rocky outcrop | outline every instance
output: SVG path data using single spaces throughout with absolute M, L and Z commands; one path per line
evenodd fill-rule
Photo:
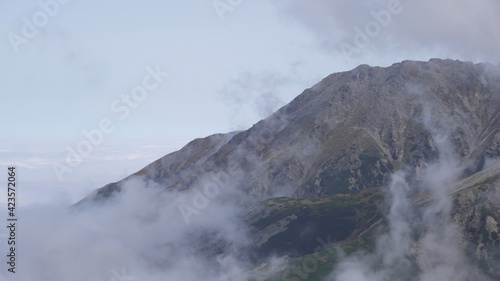
M 453 212 L 453 219 L 461 229 L 464 236 L 464 247 L 474 258 L 481 269 L 495 279 L 500 278 L 500 238 L 499 226 L 498 221 L 500 218 L 500 165 L 494 169 L 490 169 L 490 173 L 482 173 L 475 178 L 474 182 L 458 192 L 455 198 Z

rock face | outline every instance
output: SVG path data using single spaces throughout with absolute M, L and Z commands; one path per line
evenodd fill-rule
M 298 96 L 290 103 L 245 131 L 214 135 L 192 141 L 179 151 L 166 155 L 133 175 L 168 191 L 185 191 L 202 188 L 209 182 L 216 182 L 228 190 L 236 190 L 245 195 L 253 204 L 242 218 L 252 231 L 254 260 L 258 262 L 270 255 L 291 256 L 290 265 L 298 264 L 311 257 L 317 247 L 317 236 L 329 242 L 321 243 L 323 251 L 334 252 L 328 246 L 331 242 L 348 253 L 361 249 L 369 251 L 375 247 L 375 237 L 390 228 L 385 217 L 383 187 L 387 186 L 394 172 L 403 170 L 409 186 L 418 188 L 425 179 L 424 169 L 442 157 L 451 157 L 463 166 L 457 182 L 447 193 L 453 203 L 449 213 L 462 235 L 462 248 L 486 277 L 478 280 L 500 280 L 500 113 L 500 66 L 434 59 L 427 62 L 404 61 L 385 68 L 362 65 L 351 71 L 332 74 Z M 316 259 L 319 268 L 306 280 L 322 280 L 332 269 L 339 255 L 323 254 L 320 260 Z M 121 190 L 125 180 L 109 184 L 80 202 L 92 200 L 103 201 Z M 409 192 L 411 203 L 417 211 L 432 200 L 428 193 Z M 421 269 L 426 267 L 428 256 L 418 254 L 422 247 L 418 237 L 425 231 L 419 230 L 416 235 L 414 264 Z M 205 248 L 205 253 L 220 253 L 224 243 Z M 279 274 L 257 280 L 282 280 Z
M 471 177 L 476 179 L 471 182 L 465 182 L 463 188 L 456 194 L 453 211 L 453 218 L 462 231 L 468 249 L 477 260 L 482 270 L 497 279 L 500 277 L 500 266 L 498 266 L 500 259 L 500 237 L 498 220 L 500 217 L 500 165 L 485 172 L 480 172 Z
M 414 178 L 418 177 L 420 167 L 436 159 L 439 154 L 437 143 L 451 139 L 454 150 L 464 162 L 468 163 L 468 174 L 480 170 L 487 158 L 500 158 L 500 67 L 491 65 L 434 59 L 428 62 L 407 61 L 384 68 L 362 65 L 351 71 L 330 75 L 311 88 L 307 89 L 290 103 L 266 119 L 259 122 L 246 131 L 211 136 L 193 141 L 180 150 L 158 160 L 135 174 L 161 184 L 167 190 L 182 190 L 196 188 L 200 183 L 199 179 L 224 173 L 231 178 L 230 186 L 262 199 L 280 196 L 292 196 L 296 198 L 311 198 L 323 195 L 346 193 L 386 184 L 391 173 L 402 168 L 408 169 Z M 119 182 L 107 186 L 95 193 L 97 197 L 119 190 Z

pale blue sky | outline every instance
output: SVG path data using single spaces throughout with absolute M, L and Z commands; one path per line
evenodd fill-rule
M 25 183 L 25 203 L 64 199 L 73 202 L 91 190 L 117 180 L 196 137 L 248 127 L 286 103 L 328 74 L 351 69 L 360 64 L 385 66 L 406 59 L 426 60 L 436 57 L 500 63 L 500 3 L 495 0 L 466 1 L 462 0 L 423 1 L 357 1 L 323 0 L 244 1 L 219 17 L 211 0 L 173 1 L 83 1 L 73 0 L 59 7 L 52 17 L 24 44 L 19 45 L 17 54 L 8 38 L 14 33 L 21 36 L 25 18 L 32 22 L 33 16 L 43 10 L 38 1 L 0 1 L 0 76 L 2 108 L 0 115 L 0 168 L 11 163 L 21 167 L 20 177 Z M 97 128 L 103 117 L 112 120 L 115 128 L 82 164 L 60 182 L 51 170 L 49 162 L 66 157 L 65 146 L 74 146 L 83 138 L 82 131 Z M 110 107 L 114 101 L 141 84 L 147 74 L 146 67 L 157 67 L 170 74 L 123 120 Z M 356 46 L 356 27 L 364 31 L 376 17 L 397 3 L 399 12 L 382 19 L 379 30 L 371 30 L 373 35 L 349 60 L 339 47 L 344 43 Z

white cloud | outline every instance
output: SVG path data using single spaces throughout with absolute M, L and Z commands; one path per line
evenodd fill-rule
M 365 29 L 367 24 L 375 19 L 371 12 L 377 13 L 386 9 L 390 3 L 398 2 L 402 9 L 400 13 L 392 15 L 388 25 L 381 30 L 374 38 L 370 38 L 371 44 L 353 59 L 352 67 L 362 63 L 373 64 L 385 64 L 407 59 L 427 59 L 432 57 L 453 58 L 476 61 L 500 62 L 500 56 L 497 51 L 500 47 L 500 34 L 497 29 L 500 24 L 500 19 L 497 15 L 500 11 L 500 2 L 493 0 L 469 1 L 461 0 L 457 1 L 451 0 L 439 1 L 425 0 L 417 1 L 403 0 L 353 1 L 349 2 L 333 0 L 322 0 L 312 3 L 295 0 L 277 4 L 282 8 L 286 10 L 289 17 L 302 23 L 317 35 L 317 40 L 321 42 L 323 50 L 335 55 L 342 55 L 339 45 L 343 41 L 352 45 L 356 35 L 355 28 Z

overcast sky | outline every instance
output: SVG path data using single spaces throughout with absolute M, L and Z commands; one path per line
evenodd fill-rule
M 211 0 L 174 1 L 166 0 L 127 1 L 29 0 L 0 2 L 0 76 L 2 108 L 0 116 L 0 178 L 6 166 L 13 164 L 18 166 L 24 204 L 55 201 L 74 202 L 92 190 L 136 171 L 148 163 L 180 147 L 193 138 L 247 128 L 283 105 L 328 74 L 349 70 L 360 64 L 387 66 L 403 60 L 427 60 L 434 57 L 494 63 L 500 63 L 500 2 L 496 0 L 419 0 L 358 1 L 318 0 L 313 1 L 283 0 L 279 1 Z M 84 131 L 103 130 L 102 126 L 108 130 L 79 165 L 59 178 L 50 164 L 63 163 L 68 154 L 66 147 L 75 148 L 85 138 Z

